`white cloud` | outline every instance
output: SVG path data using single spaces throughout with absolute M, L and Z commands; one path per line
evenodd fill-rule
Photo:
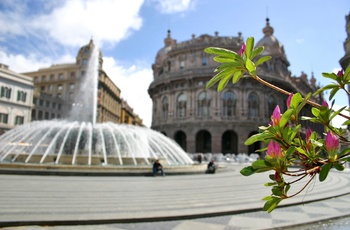
M 138 114 L 141 119 L 143 119 L 143 123 L 148 127 L 152 126 L 151 125 L 152 117 L 152 102 L 148 93 L 148 88 L 150 84 L 153 80 L 153 73 L 152 69 L 140 67 L 133 65 L 127 67 L 123 66 L 115 61 L 114 57 L 104 57 L 103 68 L 107 74 L 121 90 L 121 97 L 128 102 L 129 105 L 134 109 L 134 113 Z
M 156 1 L 156 7 L 161 13 L 168 14 L 179 13 L 190 10 L 193 6 L 194 8 L 195 1 L 191 0 L 154 0 L 155 3 Z
M 99 42 L 103 43 L 105 42 L 114 44 L 128 37 L 133 30 L 139 30 L 142 25 L 142 18 L 138 15 L 144 0 L 123 1 L 107 0 L 91 0 L 87 1 L 79 0 L 74 0 L 72 1 L 67 1 L 61 6 L 55 9 L 48 15 L 42 15 L 34 19 L 31 24 L 31 27 L 37 31 L 43 30 L 52 38 L 63 45 L 72 46 L 80 46 L 86 43 L 87 39 L 92 37 L 97 45 L 102 46 Z

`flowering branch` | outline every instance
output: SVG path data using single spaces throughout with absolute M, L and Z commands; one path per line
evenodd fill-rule
M 245 142 L 246 145 L 250 145 L 256 142 L 264 142 L 267 146 L 258 151 L 266 151 L 266 155 L 264 159 L 259 159 L 252 163 L 252 165 L 244 168 L 240 171 L 242 175 L 249 176 L 255 173 L 259 173 L 269 171 L 275 171 L 269 177 L 272 181 L 265 184 L 267 186 L 272 186 L 271 195 L 263 198 L 266 202 L 262 210 L 272 212 L 282 200 L 296 196 L 306 188 L 317 174 L 321 182 L 326 179 L 330 169 L 334 168 L 341 171 L 344 170 L 344 162 L 350 162 L 350 148 L 340 151 L 339 146 L 340 141 L 345 142 L 349 142 L 344 136 L 344 130 L 331 126 L 331 120 L 339 114 L 348 120 L 342 125 L 350 125 L 350 117 L 341 113 L 346 107 L 346 106 L 336 111 L 325 102 L 320 105 L 310 100 L 313 94 L 309 93 L 303 97 L 300 93 L 293 94 L 282 89 L 260 78 L 256 73 L 256 67 L 269 60 L 271 56 L 260 56 L 264 49 L 263 47 L 254 48 L 254 38 L 249 37 L 242 46 L 238 53 L 225 49 L 213 47 L 206 48 L 205 52 L 215 55 L 214 60 L 221 63 L 214 71 L 218 73 L 207 83 L 207 88 L 217 84 L 217 90 L 222 91 L 226 86 L 230 80 L 235 84 L 248 73 L 248 75 L 262 84 L 271 88 L 288 96 L 287 103 L 287 110 L 282 113 L 279 106 L 277 105 L 271 116 L 271 122 L 267 126 L 259 127 L 260 132 L 248 138 Z M 332 73 L 323 73 L 322 75 L 327 78 L 331 79 L 335 82 L 317 90 L 313 95 L 318 95 L 324 91 L 331 90 L 329 99 L 330 101 L 339 90 L 343 90 L 350 95 L 346 88 L 350 83 L 350 67 L 344 71 L 340 71 L 336 74 Z M 311 112 L 314 117 L 301 117 L 301 119 L 316 123 L 323 125 L 327 133 L 324 138 L 319 138 L 320 135 L 308 128 L 302 126 L 298 121 L 300 112 L 306 104 L 312 105 Z M 301 189 L 292 195 L 287 195 L 292 184 L 299 182 L 308 175 L 311 177 Z M 284 176 L 293 177 L 297 178 L 289 182 L 285 181 Z M 288 169 L 292 167 L 299 169 L 292 171 Z M 301 132 L 307 130 L 305 134 Z M 256 58 L 257 62 L 253 62 Z

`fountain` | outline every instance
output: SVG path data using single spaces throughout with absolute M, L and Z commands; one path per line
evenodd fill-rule
M 11 163 L 49 165 L 72 165 L 76 166 L 83 165 L 115 166 L 132 165 L 150 165 L 154 159 L 160 159 L 164 164 L 171 165 L 192 165 L 193 161 L 175 142 L 158 132 L 145 127 L 141 127 L 123 124 L 105 123 L 96 123 L 98 77 L 99 61 L 98 63 L 99 49 L 95 46 L 90 57 L 87 69 L 87 75 L 81 83 L 69 116 L 67 120 L 37 121 L 19 126 L 7 132 L 0 137 L 0 163 Z M 86 89 L 92 89 L 92 92 Z

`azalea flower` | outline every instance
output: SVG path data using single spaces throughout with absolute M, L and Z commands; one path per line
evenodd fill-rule
M 338 71 L 337 76 L 341 78 L 344 76 L 344 71 L 342 69 Z
M 325 142 L 326 148 L 328 152 L 332 152 L 338 150 L 339 148 L 339 138 L 338 140 L 337 136 L 333 135 L 331 131 L 328 131 L 326 135 Z
M 267 155 L 268 155 L 273 158 L 278 158 L 283 157 L 283 154 L 280 146 L 277 142 L 271 141 L 270 142 L 267 149 Z
M 309 142 L 310 137 L 312 133 L 312 131 L 310 127 L 309 126 L 306 132 L 306 141 Z
M 277 105 L 274 110 L 271 118 L 272 122 L 271 125 L 274 126 L 278 126 L 281 119 L 281 114 L 279 106 Z
M 294 94 L 292 93 L 291 92 L 287 99 L 287 107 L 290 108 L 291 101 Z
M 241 47 L 238 53 L 238 55 L 242 56 L 246 49 L 246 43 L 244 42 Z
M 323 101 L 322 104 L 322 106 L 324 106 L 328 108 L 329 106 L 327 102 L 325 101 Z

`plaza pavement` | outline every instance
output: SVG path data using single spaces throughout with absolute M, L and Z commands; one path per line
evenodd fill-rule
M 215 174 L 172 175 L 164 177 L 136 176 L 52 176 L 30 175 L 0 175 L 0 226 L 4 229 L 28 230 L 37 229 L 136 229 L 222 229 L 228 230 L 239 229 L 275 229 L 318 221 L 343 216 L 350 216 L 350 172 L 341 172 L 332 171 L 324 182 L 315 181 L 311 183 L 308 189 L 294 198 L 283 201 L 276 210 L 269 214 L 261 210 L 264 203 L 261 198 L 270 194 L 270 187 L 264 187 L 264 183 L 269 181 L 267 173 L 257 174 L 247 177 L 240 175 L 239 170 L 245 165 L 233 164 L 227 168 Z M 300 183 L 291 187 L 297 189 L 304 185 Z

